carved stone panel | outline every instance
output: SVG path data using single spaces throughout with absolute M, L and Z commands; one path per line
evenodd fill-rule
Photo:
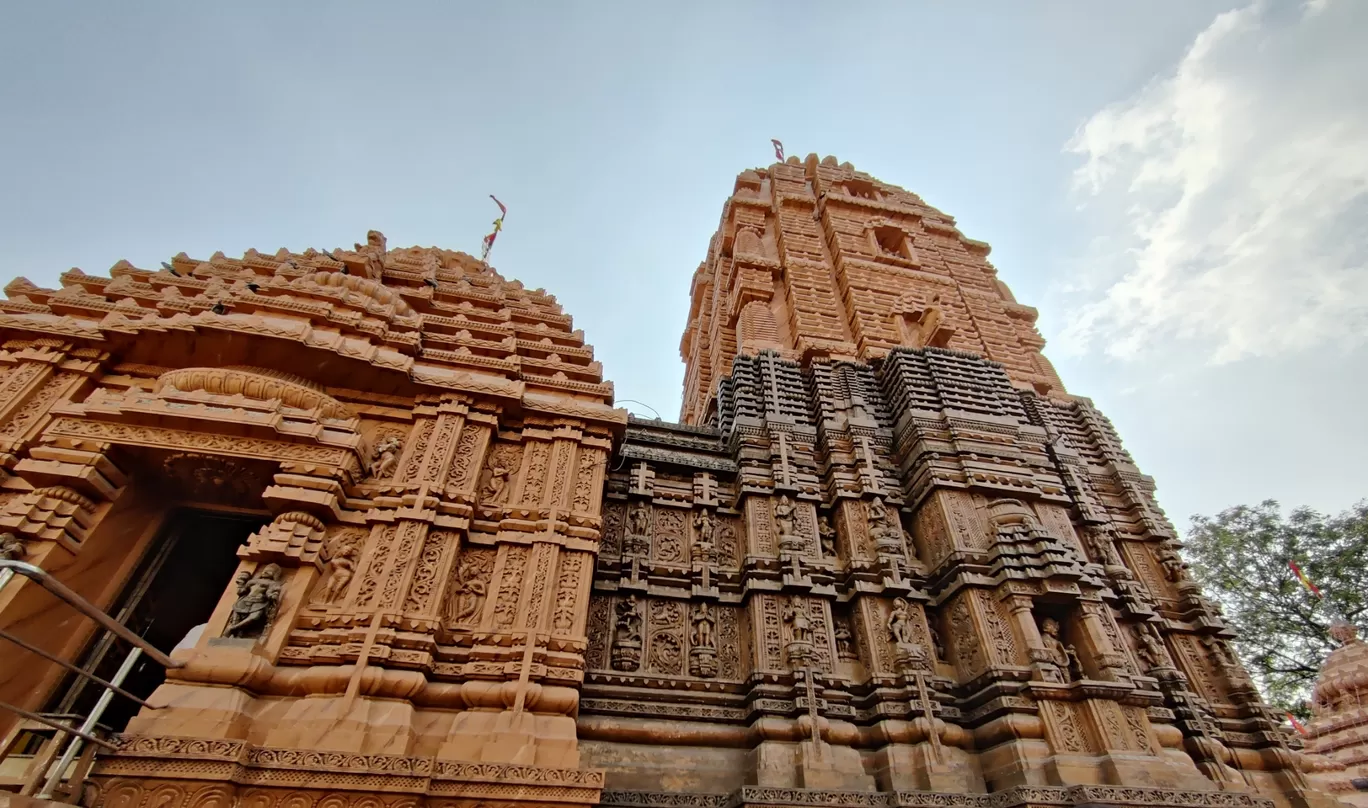
M 654 509 L 653 541 L 654 559 L 659 562 L 672 564 L 685 562 L 688 543 L 688 523 L 689 512 L 679 508 L 673 508 L 658 505 Z

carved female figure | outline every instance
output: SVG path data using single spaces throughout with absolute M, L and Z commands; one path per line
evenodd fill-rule
M 232 608 L 229 622 L 224 631 L 224 637 L 259 638 L 268 630 L 283 591 L 283 585 L 279 580 L 282 569 L 272 562 L 253 575 L 244 571 L 238 578 L 238 598 Z
M 481 498 L 485 503 L 495 505 L 503 503 L 506 495 L 506 488 L 510 472 L 507 468 L 496 464 L 491 470 L 489 479 L 481 490 Z
M 824 557 L 834 557 L 837 555 L 835 545 L 836 531 L 827 517 L 820 517 L 818 527 L 821 552 Z
M 336 539 L 327 559 L 327 579 L 315 598 L 316 602 L 324 604 L 332 603 L 345 592 L 347 586 L 354 575 L 356 562 L 359 554 L 360 535 L 345 533 Z
M 779 536 L 783 537 L 795 535 L 795 508 L 788 496 L 784 495 L 779 500 L 774 509 L 775 520 Z
M 650 510 L 643 502 L 635 502 L 628 513 L 629 533 L 639 536 L 647 536 L 651 535 L 650 524 Z
M 384 478 L 393 472 L 398 461 L 398 457 L 402 444 L 397 436 L 392 435 L 385 438 L 376 445 L 373 459 L 368 468 L 370 477 L 376 479 Z
M 910 644 L 915 642 L 912 635 L 912 625 L 907 603 L 902 597 L 894 600 L 894 606 L 887 625 L 893 640 L 897 644 Z
M 463 563 L 459 569 L 458 584 L 454 593 L 456 597 L 456 609 L 453 619 L 455 623 L 461 623 L 471 619 L 476 616 L 487 594 L 487 587 L 478 577 L 478 570 L 468 563 Z

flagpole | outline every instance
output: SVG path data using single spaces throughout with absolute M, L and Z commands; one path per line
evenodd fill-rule
M 502 229 L 504 220 L 507 212 L 507 207 L 494 196 L 491 193 L 490 197 L 500 209 L 500 215 L 493 223 L 493 230 L 483 239 L 482 246 L 482 263 L 488 264 L 488 258 L 498 234 Z

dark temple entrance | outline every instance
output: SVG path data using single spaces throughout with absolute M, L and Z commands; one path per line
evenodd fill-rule
M 170 653 L 193 628 L 207 622 L 223 591 L 229 586 L 237 563 L 236 551 L 252 533 L 269 520 L 264 517 L 187 509 L 174 512 L 135 570 L 109 614 L 164 653 Z M 110 635 L 95 639 L 81 657 L 81 666 L 108 680 L 114 676 L 131 648 L 128 644 Z M 98 685 L 86 685 L 69 675 L 47 706 L 47 712 L 85 715 L 92 709 L 102 690 Z M 164 681 L 165 671 L 158 665 L 141 659 L 122 687 L 145 699 Z M 140 707 L 117 696 L 104 714 L 101 725 L 120 732 Z

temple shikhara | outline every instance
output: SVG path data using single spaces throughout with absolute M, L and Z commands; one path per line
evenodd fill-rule
M 389 246 L 377 231 L 352 249 L 172 258 L 157 269 L 118 263 L 104 276 L 70 269 L 56 290 L 14 279 L 0 309 L 0 555 L 22 564 L 0 592 L 0 630 L 0 674 L 1 730 L 5 789 L 94 808 L 482 808 L 602 806 L 773 807 L 1336 806 L 1368 772 L 1365 647 L 1351 637 L 1317 697 L 1316 737 L 1303 743 L 1265 705 L 1232 651 L 1233 632 L 1190 577 L 1176 534 L 1105 416 L 1065 387 L 1044 357 L 1034 309 L 1016 301 L 987 261 L 989 249 L 918 197 L 830 159 L 811 156 L 740 173 L 692 285 L 692 304 L 680 345 L 685 371 L 680 424 L 628 417 L 585 339 L 550 293 L 526 288 L 464 252 Z M 127 629 L 123 637 L 81 614 L 67 590 Z M 66 746 L 94 710 L 87 740 Z M 127 692 L 99 699 L 111 681 Z

